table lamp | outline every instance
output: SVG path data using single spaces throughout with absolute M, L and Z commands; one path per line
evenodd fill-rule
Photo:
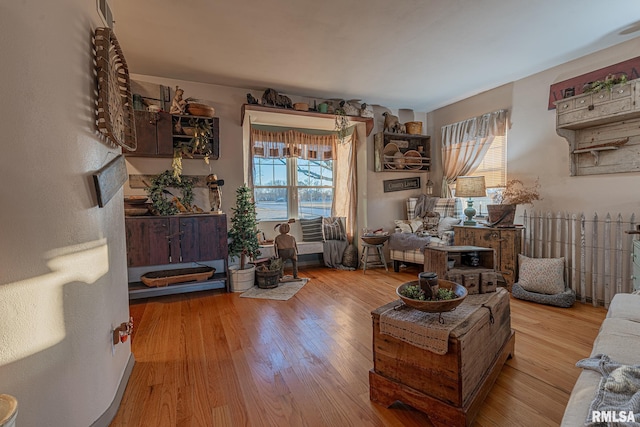
M 464 223 L 465 226 L 475 226 L 476 222 L 472 219 L 476 215 L 476 211 L 473 207 L 472 197 L 486 197 L 485 178 L 484 176 L 459 176 L 456 181 L 455 194 L 456 197 L 468 197 L 467 208 L 463 211 L 467 219 Z

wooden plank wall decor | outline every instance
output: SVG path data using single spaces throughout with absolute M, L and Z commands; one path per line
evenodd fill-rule
M 94 185 L 95 185 L 98 202 L 99 207 L 104 207 L 109 200 L 116 194 L 119 189 L 123 186 L 127 179 L 127 173 L 125 161 L 123 155 L 119 155 L 93 175 Z
M 538 258 L 565 257 L 565 284 L 576 292 L 577 296 L 583 303 L 590 302 L 595 306 L 600 305 L 608 306 L 615 293 L 630 292 L 634 289 L 631 277 L 631 252 L 633 236 L 623 232 L 636 228 L 636 218 L 634 213 L 625 221 L 621 214 L 607 214 L 603 217 L 595 213 L 590 219 L 582 213 L 578 214 L 543 212 L 524 212 L 525 236 L 524 252 L 526 256 Z
M 563 96 L 565 89 L 574 88 L 574 96 L 583 93 L 583 86 L 588 83 L 598 80 L 604 80 L 607 75 L 612 74 L 620 75 L 625 74 L 629 80 L 640 78 L 640 56 L 632 59 L 612 65 L 578 76 L 559 82 L 555 83 L 550 86 L 550 92 L 548 104 L 548 109 L 551 110 L 555 109 L 554 102 L 564 98 Z

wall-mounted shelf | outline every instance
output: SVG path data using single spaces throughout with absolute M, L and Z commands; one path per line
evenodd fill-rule
M 253 104 L 243 104 L 241 112 L 241 124 L 244 124 L 245 117 L 247 117 L 248 113 L 252 111 L 261 112 L 266 112 L 278 114 L 283 114 L 308 117 L 335 120 L 335 114 L 322 113 L 313 111 L 303 111 L 274 107 L 270 107 Z M 360 122 L 366 124 L 366 136 L 369 136 L 373 128 L 374 124 L 373 118 L 368 118 L 356 116 L 347 116 L 348 119 L 353 122 Z
M 556 101 L 556 133 L 568 141 L 571 161 L 570 175 L 575 176 L 640 171 L 640 79 L 614 86 L 610 91 L 605 89 L 595 93 L 582 94 Z
M 381 132 L 374 135 L 374 171 L 379 172 L 385 171 L 392 172 L 428 172 L 431 165 L 431 151 L 430 136 L 424 135 L 407 134 L 388 132 Z

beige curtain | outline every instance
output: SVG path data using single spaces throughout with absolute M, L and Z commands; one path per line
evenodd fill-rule
M 354 127 L 353 133 L 345 139 L 343 143 L 337 145 L 337 153 L 334 177 L 335 187 L 332 209 L 332 216 L 345 217 L 347 239 L 351 244 L 355 232 L 357 201 L 357 166 L 356 161 L 357 143 L 358 141 L 356 128 Z
M 266 158 L 277 158 L 296 157 L 311 160 L 334 160 L 336 157 L 336 147 L 338 139 L 336 133 L 326 134 L 313 134 L 292 129 L 281 131 L 264 130 L 251 128 L 251 155 Z
M 470 174 L 478 167 L 495 136 L 502 136 L 506 134 L 508 110 L 500 110 L 442 127 L 442 160 L 443 168 L 442 197 L 451 197 L 450 187 L 455 181 L 457 177 Z

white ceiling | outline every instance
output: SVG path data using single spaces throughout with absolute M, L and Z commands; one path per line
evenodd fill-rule
M 259 90 L 271 87 L 285 94 L 325 98 L 354 98 L 392 108 L 407 108 L 426 112 L 616 44 L 640 35 L 640 0 L 622 0 L 607 2 L 598 0 L 293 0 L 110 0 L 116 23 L 114 28 L 132 73 Z

